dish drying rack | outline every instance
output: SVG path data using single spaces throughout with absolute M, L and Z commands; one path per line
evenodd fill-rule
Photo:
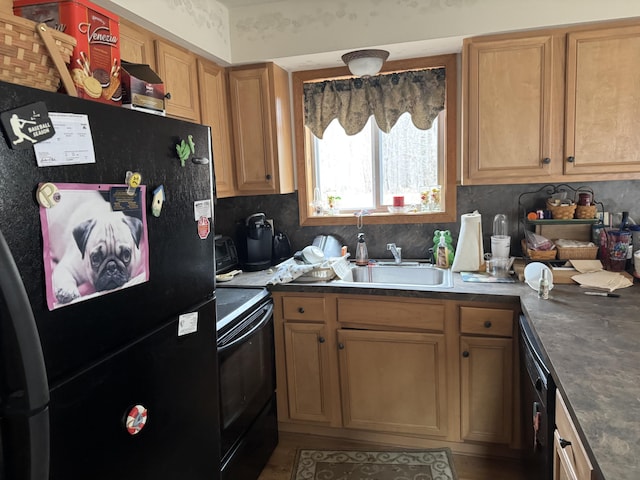
M 346 254 L 345 256 L 339 257 L 332 257 L 312 269 L 296 279 L 298 281 L 316 282 L 321 281 L 329 281 L 335 278 L 336 276 L 343 280 L 349 273 L 350 269 L 349 263 L 347 259 L 351 254 Z

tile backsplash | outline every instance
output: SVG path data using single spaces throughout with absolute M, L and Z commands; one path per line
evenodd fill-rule
M 437 229 L 450 229 L 456 245 L 460 227 L 460 215 L 478 210 L 482 215 L 483 243 L 486 251 L 490 251 L 490 237 L 492 233 L 494 214 L 501 213 L 507 214 L 512 240 L 511 254 L 520 254 L 519 242 L 523 235 L 523 228 L 519 221 L 525 214 L 518 211 L 520 203 L 528 211 L 540 208 L 547 196 L 545 189 L 538 194 L 521 196 L 525 193 L 537 191 L 547 184 L 521 185 L 457 186 L 457 222 L 436 224 L 367 225 L 366 217 L 361 231 L 365 232 L 370 258 L 392 258 L 390 252 L 386 251 L 386 244 L 392 242 L 403 248 L 403 258 L 426 258 L 432 243 L 433 231 Z M 252 213 L 263 212 L 274 221 L 274 230 L 288 233 L 293 250 L 299 250 L 311 243 L 317 234 L 334 234 L 354 255 L 358 230 L 355 215 L 353 225 L 325 227 L 303 227 L 299 225 L 297 193 L 281 195 L 248 196 L 218 199 L 215 211 L 215 231 L 235 238 L 236 224 Z M 602 202 L 604 211 L 613 212 L 629 211 L 631 218 L 640 224 L 640 181 L 631 180 L 566 184 L 575 189 L 584 185 L 593 189 L 595 202 Z

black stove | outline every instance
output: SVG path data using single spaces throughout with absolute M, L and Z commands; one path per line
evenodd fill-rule
M 217 306 L 217 347 L 219 364 L 221 433 L 221 480 L 256 480 L 278 443 L 278 436 L 275 386 L 275 362 L 273 316 L 273 300 L 265 287 L 247 287 L 219 286 L 216 290 Z
M 245 287 L 223 286 L 217 285 L 216 292 L 216 301 L 217 315 L 216 324 L 219 337 L 222 331 L 223 332 L 229 329 L 236 320 L 244 317 L 249 312 L 270 299 L 270 295 L 267 289 L 263 287 Z

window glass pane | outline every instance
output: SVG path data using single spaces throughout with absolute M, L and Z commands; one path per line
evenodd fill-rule
M 388 134 L 380 131 L 379 146 L 379 152 L 382 172 L 381 177 L 382 201 L 383 205 L 392 205 L 392 196 L 397 195 L 404 195 L 406 204 L 420 204 L 420 193 L 426 186 L 438 184 L 438 134 L 437 129 L 438 119 L 434 120 L 432 128 L 426 131 L 417 129 L 413 124 L 409 113 L 405 113 L 399 119 L 397 123 Z
M 417 129 L 413 124 L 409 113 L 404 113 L 389 134 L 380 131 L 372 116 L 362 131 L 352 136 L 347 136 L 338 120 L 334 120 L 326 130 L 322 140 L 314 137 L 314 149 L 316 186 L 320 188 L 322 199 L 326 204 L 328 196 L 340 197 L 336 205 L 340 211 L 367 209 L 386 211 L 386 206 L 393 205 L 393 195 L 404 195 L 406 205 L 420 205 L 422 192 L 426 191 L 428 186 L 439 184 L 439 174 L 438 119 L 434 120 L 431 129 L 426 131 Z
M 374 207 L 373 183 L 371 118 L 361 132 L 351 137 L 346 134 L 336 118 L 327 128 L 322 139 L 315 139 L 315 159 L 317 174 L 316 186 L 320 188 L 322 195 L 322 200 L 326 201 L 328 195 L 339 196 L 339 209 L 357 209 Z

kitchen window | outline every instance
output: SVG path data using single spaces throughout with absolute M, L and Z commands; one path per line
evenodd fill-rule
M 325 80 L 350 78 L 346 67 L 293 73 L 294 104 L 300 221 L 301 225 L 341 225 L 355 223 L 354 216 L 365 212 L 364 222 L 373 224 L 430 223 L 455 221 L 456 151 L 455 133 L 456 129 L 456 66 L 455 55 L 387 62 L 381 74 L 396 72 L 433 69 L 446 75 L 444 108 L 424 130 L 415 127 L 410 112 L 403 113 L 387 134 L 377 124 L 373 117 L 369 117 L 363 129 L 354 134 L 352 126 L 349 136 L 336 118 L 324 126 L 317 136 L 305 124 L 305 109 L 304 100 L 305 84 L 321 82 Z M 394 196 L 404 196 L 404 207 L 394 206 Z M 439 201 L 441 208 L 434 208 L 434 201 Z M 315 133 L 319 127 L 312 125 Z

